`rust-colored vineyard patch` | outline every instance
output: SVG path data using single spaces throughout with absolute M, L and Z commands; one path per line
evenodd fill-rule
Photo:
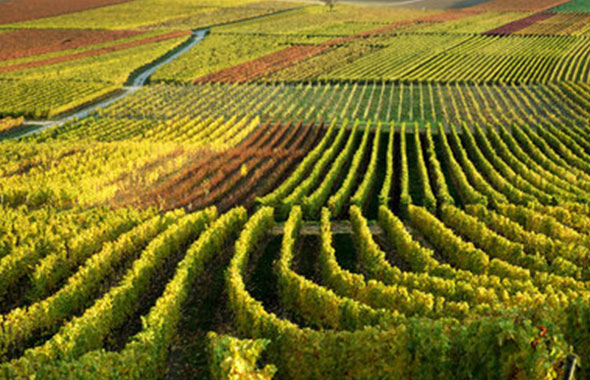
M 232 82 L 239 83 L 251 81 L 284 69 L 295 64 L 306 60 L 329 50 L 334 46 L 341 45 L 356 39 L 370 37 L 389 32 L 403 26 L 413 24 L 417 20 L 404 20 L 376 29 L 349 36 L 336 38 L 316 45 L 296 45 L 241 64 L 236 65 L 201 77 L 195 80 L 195 83 L 210 82 Z
M 560 13 L 552 13 L 553 16 L 547 20 L 539 21 L 527 27 L 514 33 L 521 35 L 575 35 L 587 29 L 590 22 L 590 16 L 584 13 L 558 12 Z
M 330 46 L 318 45 L 296 45 L 265 56 L 204 76 L 196 80 L 197 83 L 202 82 L 237 82 L 239 83 L 254 80 L 268 74 L 278 71 L 298 62 L 309 58 L 326 50 Z
M 497 35 L 501 36 L 508 35 L 515 33 L 524 29 L 538 22 L 546 20 L 554 16 L 554 14 L 541 12 L 532 15 L 509 23 L 485 33 L 485 35 Z
M 45 59 L 13 65 L 2 67 L 0 67 L 0 72 L 7 72 L 37 67 L 54 64 L 105 54 L 136 47 L 147 44 L 159 42 L 183 36 L 191 35 L 191 31 L 176 31 L 139 40 L 102 48 L 95 49 L 83 52 Z
M 344 37 L 335 38 L 325 42 L 314 45 L 296 45 L 247 62 L 223 69 L 196 79 L 194 83 L 211 82 L 226 82 L 241 83 L 255 80 L 284 69 L 301 62 L 326 52 L 335 46 L 342 45 L 358 39 L 377 36 L 390 32 L 405 26 L 417 23 L 434 23 L 451 21 L 480 14 L 482 11 L 469 9 L 467 10 L 450 10 L 429 16 L 421 17 L 414 19 L 400 21 L 375 29 Z
M 280 123 L 268 123 L 261 125 L 252 135 L 237 146 L 224 152 L 204 152 L 182 171 L 170 177 L 164 182 L 154 188 L 146 189 L 141 199 L 142 206 L 156 205 L 165 210 L 169 210 L 182 207 L 188 210 L 195 210 L 215 204 L 221 212 L 238 205 L 252 207 L 257 196 L 263 195 L 274 188 L 295 166 L 298 161 L 311 149 L 324 130 L 323 123 L 315 127 L 313 123 L 307 124 L 284 124 Z
M 136 35 L 142 33 L 141 31 L 131 31 L 121 30 L 117 31 L 103 30 L 63 29 L 24 29 L 0 34 L 0 60 L 10 60 L 28 57 L 60 51 L 68 50 L 101 43 L 114 41 Z
M 22 0 L 14 1 L 0 2 L 0 24 L 6 24 L 55 16 L 108 6 L 127 2 L 132 0 L 37 0 Z

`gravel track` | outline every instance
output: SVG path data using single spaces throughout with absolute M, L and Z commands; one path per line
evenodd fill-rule
M 337 3 L 371 6 L 382 6 L 406 8 L 425 9 L 457 9 L 466 8 L 488 2 L 491 0 L 365 0 L 338 0 Z M 321 1 L 309 1 L 312 3 L 321 3 Z
M 131 94 L 147 84 L 150 77 L 158 68 L 172 61 L 189 50 L 205 38 L 208 32 L 207 29 L 193 31 L 190 42 L 186 44 L 180 49 L 176 51 L 164 60 L 159 61 L 155 64 L 147 67 L 136 75 L 129 86 L 123 87 L 122 92 L 112 97 L 107 98 L 97 103 L 91 104 L 72 114 L 54 121 L 35 121 L 25 122 L 24 125 L 33 125 L 40 126 L 17 137 L 24 137 L 41 132 L 48 129 L 60 126 L 71 120 L 84 118 L 99 109 L 104 108 L 113 103 Z

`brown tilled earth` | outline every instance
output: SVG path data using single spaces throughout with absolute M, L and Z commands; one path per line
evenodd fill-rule
M 131 48 L 147 44 L 154 43 L 189 35 L 191 32 L 181 30 L 158 35 L 134 41 L 127 42 L 112 46 L 104 47 L 86 51 L 60 56 L 6 66 L 0 67 L 0 72 L 8 72 L 30 68 L 54 64 L 91 57 Z
M 0 60 L 10 60 L 83 47 L 85 46 L 118 40 L 136 35 L 143 32 L 137 31 L 115 31 L 101 30 L 63 29 L 23 29 L 0 34 Z
M 51 17 L 69 13 L 77 12 L 126 2 L 131 0 L 50 0 L 22 0 L 14 1 L 0 2 L 0 24 L 6 24 L 47 17 Z

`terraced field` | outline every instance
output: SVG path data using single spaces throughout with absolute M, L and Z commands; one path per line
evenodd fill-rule
M 0 379 L 466 379 L 590 379 L 590 59 L 584 3 L 576 0 L 493 0 L 462 9 L 428 10 L 339 4 L 332 9 L 307 3 L 245 0 L 173 0 L 95 1 L 83 6 L 63 0 L 50 11 L 34 0 L 0 3 L 0 290 Z M 36 10 L 26 19 L 17 18 L 15 8 L 28 6 Z

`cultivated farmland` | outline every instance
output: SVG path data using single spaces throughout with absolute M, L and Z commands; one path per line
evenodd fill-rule
M 0 1 L 0 379 L 335 379 L 481 379 L 533 380 L 590 379 L 590 11 L 583 0 L 493 0 L 447 10 L 432 8 L 432 2 L 373 6 L 338 4 L 332 9 L 318 4 L 267 0 L 200 0 L 58 1 L 51 7 L 36 0 Z

